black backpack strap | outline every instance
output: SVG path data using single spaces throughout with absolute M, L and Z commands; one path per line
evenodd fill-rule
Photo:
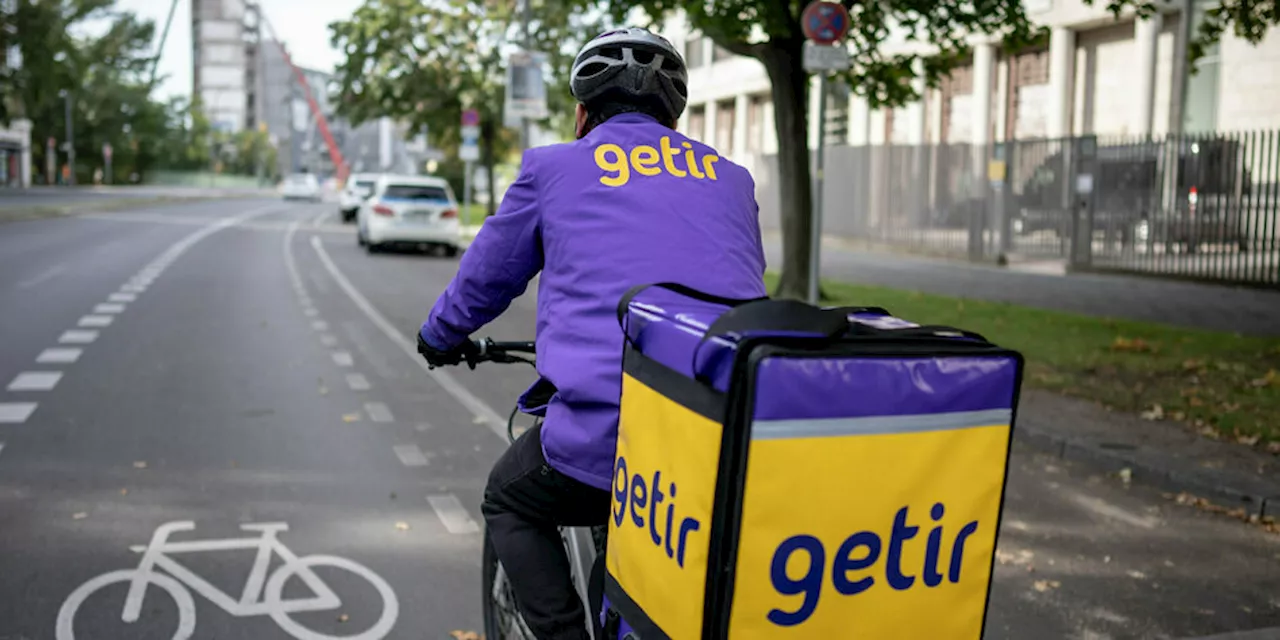
M 849 334 L 855 336 L 898 337 L 923 338 L 963 338 L 988 343 L 990 343 L 983 335 L 970 331 L 943 325 L 924 325 L 918 326 L 886 329 L 872 326 L 857 322 L 850 322 Z
M 733 307 L 759 300 L 765 300 L 769 298 L 737 299 L 724 297 L 706 293 L 678 283 L 664 282 L 638 285 L 631 288 L 623 295 L 618 304 L 616 311 L 620 326 L 626 315 L 627 310 L 631 302 L 642 292 L 652 287 L 659 287 L 699 301 Z

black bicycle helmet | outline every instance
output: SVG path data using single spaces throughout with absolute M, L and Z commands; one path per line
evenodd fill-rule
M 573 96 L 588 109 L 607 102 L 645 104 L 658 109 L 672 121 L 678 119 L 687 104 L 687 70 L 682 56 L 668 40 L 643 28 L 629 27 L 605 32 L 588 42 L 576 57 L 571 71 L 570 86 Z

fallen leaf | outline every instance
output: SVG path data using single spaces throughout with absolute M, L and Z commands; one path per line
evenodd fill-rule
M 126 488 L 122 488 L 120 491 L 120 495 L 127 495 L 128 493 L 128 489 Z
M 1192 396 L 1188 401 L 1188 405 L 1194 407 L 1204 406 L 1204 401 L 1198 397 Z
M 1266 375 L 1261 378 L 1255 379 L 1250 382 L 1251 386 L 1259 388 L 1269 386 L 1280 386 L 1280 374 L 1277 374 L 1276 370 L 1272 369 Z
M 328 388 L 323 386 L 319 388 L 319 394 L 322 396 L 327 396 L 328 392 Z
M 482 637 L 476 631 L 470 631 L 454 630 L 450 632 L 450 636 L 456 640 L 482 640 Z
M 1154 351 L 1154 347 L 1141 338 L 1129 339 L 1118 335 L 1109 348 L 1113 351 L 1136 352 L 1150 352 Z
M 1162 406 L 1158 404 L 1154 404 L 1149 410 L 1141 412 L 1140 416 L 1143 420 L 1156 421 L 1163 419 L 1164 413 Z
M 488 420 L 484 417 L 478 415 L 473 417 L 473 424 L 483 424 Z
M 1047 591 L 1052 588 L 1057 588 L 1060 586 L 1060 582 L 1053 580 L 1038 580 L 1033 583 L 1035 590 L 1042 593 Z
M 1173 420 L 1177 421 L 1181 421 L 1185 419 L 1186 415 L 1183 411 L 1174 411 L 1170 416 Z
M 398 530 L 404 531 L 410 529 L 409 525 L 405 522 L 396 522 L 395 527 Z
M 133 464 L 134 468 L 141 469 L 145 469 L 149 465 L 144 461 L 135 461 Z
M 1132 472 L 1130 468 L 1123 468 L 1118 473 L 1120 480 L 1125 484 L 1130 484 L 1132 477 Z
M 85 512 L 78 512 L 72 515 L 74 520 L 78 520 L 86 518 L 89 515 Z
M 1280 441 L 1275 441 L 1268 443 L 1266 448 L 1268 452 L 1273 454 L 1280 455 Z
M 1189 371 L 1201 368 L 1204 364 L 1203 361 L 1198 360 L 1194 359 L 1188 359 L 1183 362 L 1182 365 L 1184 369 Z
M 337 619 L 338 622 L 343 623 L 348 622 L 349 618 L 348 614 L 343 613 L 338 616 Z
M 1236 442 L 1243 445 L 1252 446 L 1256 445 L 1260 441 L 1260 436 L 1258 435 L 1247 436 L 1242 434 L 1236 434 Z
M 1134 570 L 1126 571 L 1127 575 L 1135 579 L 1146 579 L 1146 575 L 1143 572 Z
M 348 423 L 355 422 L 360 420 L 360 413 L 350 413 L 348 414 L 344 414 L 342 418 L 344 422 Z

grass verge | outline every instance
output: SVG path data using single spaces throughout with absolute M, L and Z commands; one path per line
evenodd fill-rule
M 52 205 L 39 205 L 27 207 L 10 207 L 0 208 L 0 222 L 6 222 L 75 215 L 79 213 L 93 213 L 118 211 L 132 208 L 178 202 L 193 202 L 211 199 L 214 197 L 187 197 L 157 196 L 132 198 L 125 197 Z
M 823 288 L 833 304 L 883 307 L 899 317 L 921 323 L 950 325 L 980 333 L 995 343 L 1023 352 L 1027 362 L 1025 384 L 1103 403 L 1118 410 L 1143 413 L 1148 419 L 1169 418 L 1198 426 L 1203 434 L 1276 449 L 1280 440 L 1280 339 L 1251 337 L 1142 322 L 1086 316 L 1003 303 L 964 299 L 888 288 L 824 281 Z M 766 277 L 771 290 L 776 284 L 775 274 Z

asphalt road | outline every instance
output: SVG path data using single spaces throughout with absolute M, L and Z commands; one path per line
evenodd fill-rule
M 409 254 L 365 255 L 332 206 L 238 199 L 0 225 L 0 487 L 0 640 L 57 638 L 60 625 L 82 640 L 170 639 L 186 623 L 197 638 L 447 638 L 451 630 L 480 628 L 480 495 L 488 469 L 507 443 L 496 434 L 492 416 L 506 413 L 532 372 L 498 365 L 428 375 L 409 346 L 412 333 L 456 268 L 456 260 Z M 1244 524 L 1174 504 L 1160 495 L 1017 449 L 1012 468 L 987 638 L 1183 638 L 1233 630 L 1280 627 L 1280 538 Z M 530 338 L 535 308 L 530 294 L 485 332 L 499 339 Z M 147 548 L 165 576 L 139 600 L 129 599 L 128 577 Z M 311 572 L 281 573 L 279 557 L 255 570 L 257 552 L 302 556 Z M 136 622 L 121 619 L 133 603 Z

